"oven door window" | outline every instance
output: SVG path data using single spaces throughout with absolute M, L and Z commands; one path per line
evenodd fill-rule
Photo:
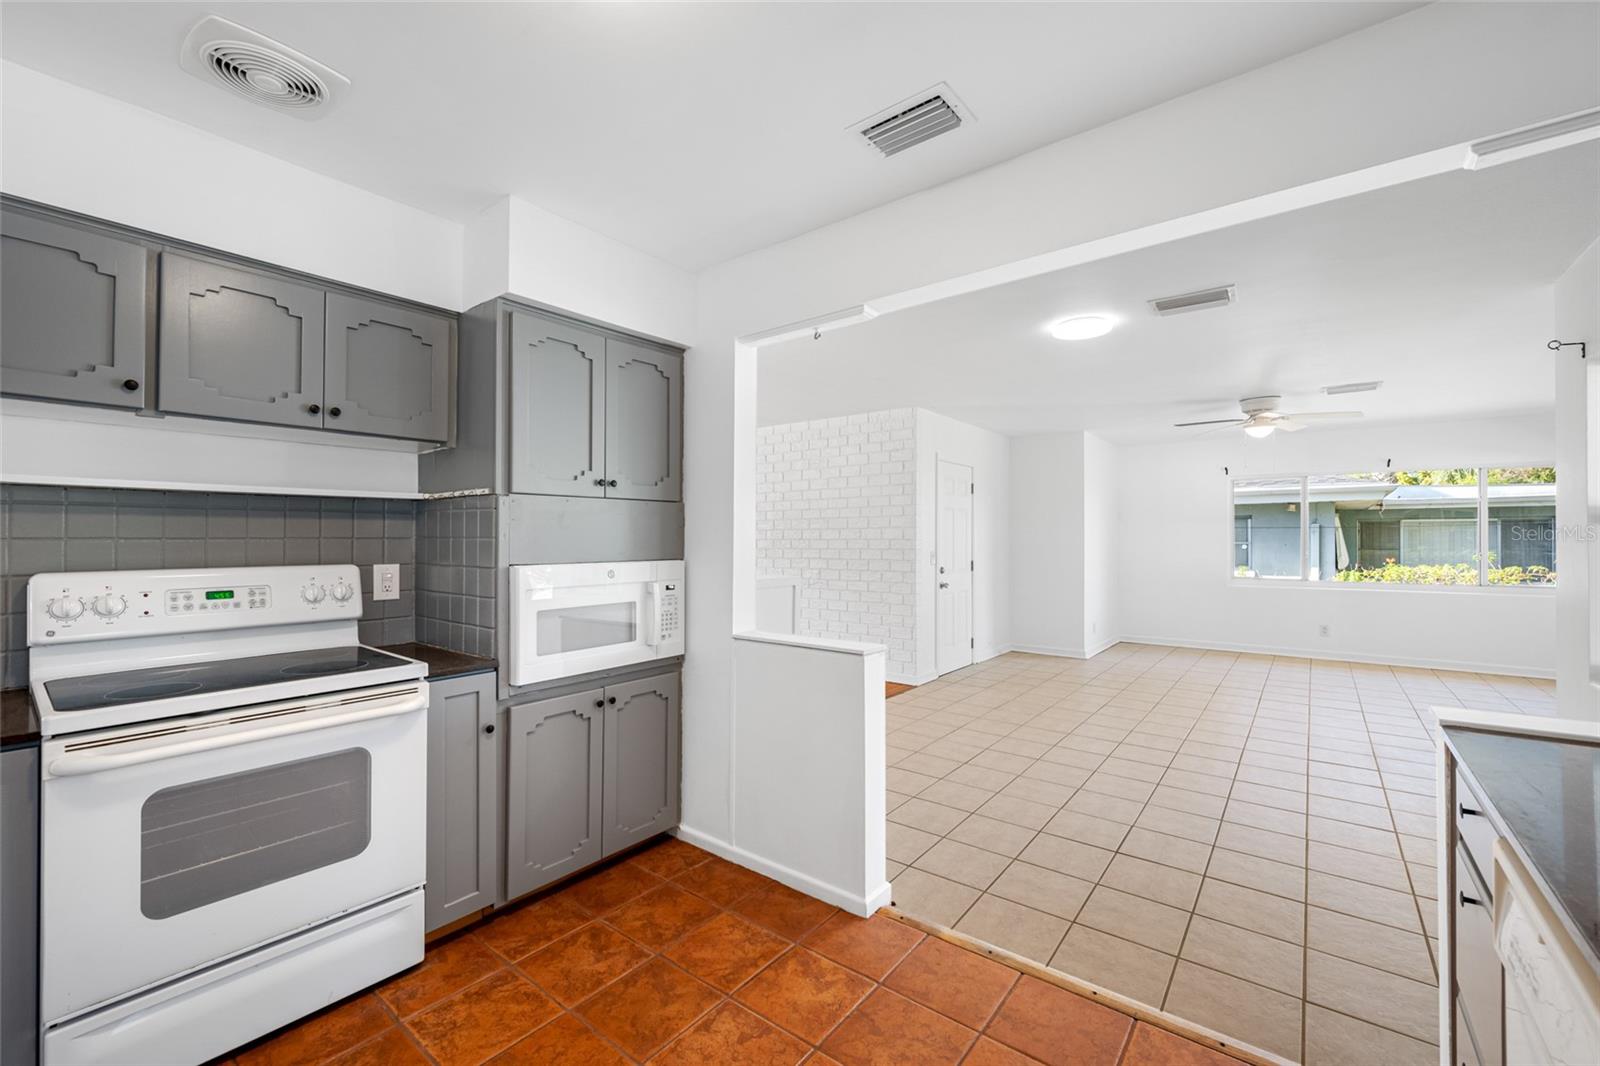
M 371 830 L 371 756 L 364 748 L 351 749 L 167 788 L 150 795 L 141 809 L 141 912 L 150 919 L 164 919 L 354 857 L 367 848 Z
M 638 639 L 638 605 L 634 600 L 590 605 L 546 608 L 538 611 L 536 629 L 536 652 L 540 657 L 633 643 Z

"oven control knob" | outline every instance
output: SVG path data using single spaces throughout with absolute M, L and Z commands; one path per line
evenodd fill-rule
M 323 586 L 313 583 L 306 585 L 300 592 L 304 601 L 310 604 L 315 604 L 320 602 L 326 597 L 326 590 Z
M 59 621 L 69 621 L 81 616 L 86 606 L 81 598 L 74 596 L 64 596 L 49 600 L 46 606 L 47 613 L 53 618 Z
M 127 601 L 123 596 L 107 593 L 93 599 L 91 606 L 94 613 L 100 617 L 109 619 L 119 617 L 127 608 Z
M 352 596 L 354 592 L 353 587 L 341 579 L 334 586 L 331 591 L 332 596 L 335 601 L 342 603 L 348 601 Z

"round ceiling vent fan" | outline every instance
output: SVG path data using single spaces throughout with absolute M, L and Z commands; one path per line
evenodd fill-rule
M 1217 419 L 1174 424 L 1176 428 L 1204 426 L 1237 425 L 1254 438 L 1265 438 L 1280 429 L 1286 432 L 1298 431 L 1314 424 L 1362 417 L 1362 412 L 1352 411 L 1302 413 L 1283 413 L 1278 410 L 1282 397 L 1274 395 L 1244 398 L 1239 402 L 1243 418 Z

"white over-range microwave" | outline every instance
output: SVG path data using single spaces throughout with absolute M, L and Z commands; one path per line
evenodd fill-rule
M 680 560 L 516 566 L 510 567 L 510 685 L 522 686 L 684 654 L 684 562 Z

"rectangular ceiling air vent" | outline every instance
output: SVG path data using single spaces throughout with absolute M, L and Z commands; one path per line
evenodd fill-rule
M 1235 301 L 1235 286 L 1231 284 L 1173 296 L 1153 299 L 1148 302 L 1157 315 L 1170 315 L 1228 305 Z
M 850 127 L 848 131 L 860 134 L 868 144 L 877 149 L 886 157 L 891 156 L 960 127 L 963 123 L 973 121 L 971 113 L 945 84 L 941 84 L 900 102 Z

